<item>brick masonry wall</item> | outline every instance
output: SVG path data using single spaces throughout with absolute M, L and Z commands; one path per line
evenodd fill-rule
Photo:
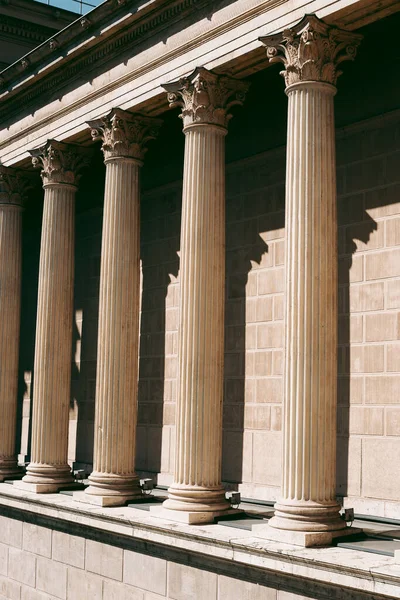
M 79 536 L 7 517 L 0 516 L 0 529 L 2 533 L 0 547 L 0 600 L 110 600 L 161 600 L 165 598 L 172 600 L 229 600 L 236 598 L 251 600 L 306 600 L 305 596 L 268 586 L 265 582 L 269 575 L 259 574 L 260 584 L 230 577 L 214 572 L 178 563 L 168 559 L 127 549 L 118 545 L 96 541 L 83 534 Z M 310 583 L 297 578 L 296 589 L 307 590 L 307 599 L 318 597 L 310 595 Z M 160 552 L 167 556 L 168 549 Z M 350 597 L 343 594 L 340 598 Z
M 361 512 L 399 517 L 400 511 L 400 223 L 400 113 L 339 130 L 337 141 L 339 234 L 338 238 L 339 262 L 338 494 L 350 497 L 353 505 Z M 223 480 L 232 486 L 239 486 L 243 496 L 274 500 L 280 492 L 281 464 L 284 274 L 284 206 L 285 150 L 281 148 L 227 166 L 226 333 L 223 457 Z M 158 483 L 167 485 L 171 482 L 174 462 L 179 288 L 179 250 L 181 186 L 179 182 L 145 193 L 142 202 L 142 296 L 137 467 L 142 474 L 158 474 Z M 70 461 L 90 469 L 92 460 L 96 359 L 99 272 L 101 244 L 101 208 L 78 216 L 73 373 L 70 431 Z

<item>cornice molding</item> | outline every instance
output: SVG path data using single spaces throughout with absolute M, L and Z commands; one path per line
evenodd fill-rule
M 209 4 L 209 0 L 177 0 L 173 5 L 169 4 L 160 6 L 156 15 L 155 6 L 150 15 L 138 16 L 138 24 L 131 23 L 127 29 L 109 39 L 90 48 L 85 55 L 70 59 L 69 64 L 61 65 L 57 71 L 40 75 L 42 79 L 28 80 L 27 84 L 15 82 L 18 86 L 2 97 L 0 101 L 9 115 L 19 112 L 20 107 L 30 105 L 37 99 L 51 91 L 62 89 L 62 84 L 68 83 L 81 76 L 82 71 L 89 72 L 99 64 L 107 64 L 106 61 L 121 53 L 121 48 L 126 47 L 132 49 L 150 37 L 160 32 L 177 20 L 188 16 Z M 285 3 L 286 0 L 265 0 L 244 13 L 237 15 L 198 38 L 161 56 L 149 64 L 125 75 L 107 85 L 108 90 L 118 87 L 136 79 L 142 72 L 156 68 L 210 40 L 264 12 Z M 90 100 L 103 96 L 103 90 L 94 92 L 79 102 L 83 105 Z M 0 95 L 2 84 L 4 89 L 7 84 L 6 80 L 1 81 L 0 74 Z M 53 52 L 52 60 L 56 59 L 58 53 Z M 6 72 L 1 75 L 5 77 Z
M 54 33 L 54 29 L 43 26 L 30 23 L 19 19 L 1 15 L 0 28 L 0 35 L 2 34 L 9 35 L 39 43 L 43 43 L 47 39 Z

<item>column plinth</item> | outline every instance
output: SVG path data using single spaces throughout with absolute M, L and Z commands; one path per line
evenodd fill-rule
M 15 169 L 0 166 L 0 322 L 0 473 L 0 481 L 22 475 L 22 470 L 17 466 L 16 445 L 16 430 L 18 375 L 18 364 L 20 325 L 21 287 L 21 243 L 23 199 L 27 185 L 25 181 Z
M 176 451 L 174 480 L 162 509 L 154 509 L 154 513 L 167 518 L 192 523 L 210 522 L 217 516 L 231 509 L 221 482 L 223 378 L 224 360 L 225 255 L 225 143 L 230 105 L 242 103 L 248 84 L 201 69 L 197 69 L 193 74 L 184 80 L 164 86 L 171 106 L 181 105 L 185 137 L 182 220 L 181 230 L 179 360 L 176 435 Z
M 339 515 L 340 507 L 336 500 L 337 315 L 337 236 L 335 136 L 333 99 L 336 92 L 337 64 L 346 58 L 353 58 L 360 36 L 329 27 L 311 14 L 292 30 L 262 40 L 272 61 L 282 60 L 287 68 L 284 72 L 288 105 L 287 163 L 286 174 L 286 254 L 285 261 L 286 283 L 283 451 L 283 471 L 282 498 L 275 504 L 275 515 L 267 525 L 254 526 L 254 531 L 266 537 L 306 546 L 330 543 L 334 536 L 346 534 L 346 525 Z
M 101 138 L 103 142 L 102 148 L 105 156 L 106 172 L 101 260 L 96 396 L 95 418 L 94 469 L 89 477 L 90 485 L 83 493 L 75 493 L 73 499 L 103 506 L 118 506 L 142 495 L 135 469 L 135 451 L 136 439 L 140 293 L 140 197 L 139 172 L 146 149 L 144 144 L 155 137 L 161 124 L 159 120 L 131 114 L 117 109 L 104 118 L 90 123 L 93 139 Z
M 31 152 L 34 166 L 41 166 L 44 191 L 44 202 L 40 258 L 34 372 L 31 461 L 21 482 L 14 482 L 18 487 L 38 493 L 52 492 L 75 484 L 67 458 L 70 396 L 73 311 L 75 200 L 77 185 L 77 171 L 86 164 L 87 154 L 71 145 L 50 141 L 45 146 Z

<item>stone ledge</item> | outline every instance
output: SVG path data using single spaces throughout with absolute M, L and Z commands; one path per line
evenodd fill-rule
M 195 527 L 181 523 L 173 523 L 152 517 L 149 512 L 129 507 L 103 508 L 75 503 L 69 495 L 52 494 L 39 497 L 6 484 L 0 484 L 0 515 L 78 536 L 167 559 L 175 562 L 249 581 L 260 582 L 282 589 L 288 589 L 300 594 L 312 588 L 314 596 L 324 600 L 341 600 L 350 597 L 354 600 L 365 600 L 373 594 L 375 600 L 394 598 L 400 599 L 400 568 L 391 557 L 381 556 L 335 547 L 313 549 L 301 548 L 285 543 L 255 538 L 251 531 L 236 530 L 216 524 Z

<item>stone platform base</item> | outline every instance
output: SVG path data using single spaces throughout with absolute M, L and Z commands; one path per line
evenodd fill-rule
M 219 511 L 202 512 L 188 511 L 180 511 L 168 509 L 161 506 L 152 506 L 150 509 L 150 514 L 155 517 L 187 524 L 191 525 L 200 524 L 213 523 L 218 517 L 235 515 L 244 512 L 238 509 L 230 509 Z
M 252 526 L 252 533 L 256 536 L 265 539 L 294 545 L 304 547 L 329 546 L 335 538 L 356 536 L 363 532 L 361 529 L 347 527 L 341 530 L 322 532 L 311 532 L 291 531 L 279 530 L 269 526 L 267 522 L 263 524 L 256 524 Z
M 102 507 L 110 507 L 123 506 L 129 502 L 143 499 L 143 494 L 138 494 L 132 493 L 128 495 L 92 495 L 81 491 L 73 494 L 73 499 L 74 501 L 97 506 Z
M 82 483 L 78 483 L 74 481 L 70 483 L 30 483 L 20 480 L 12 482 L 15 487 L 24 491 L 36 493 L 40 494 L 53 493 L 58 492 L 62 490 L 82 490 L 84 487 Z

